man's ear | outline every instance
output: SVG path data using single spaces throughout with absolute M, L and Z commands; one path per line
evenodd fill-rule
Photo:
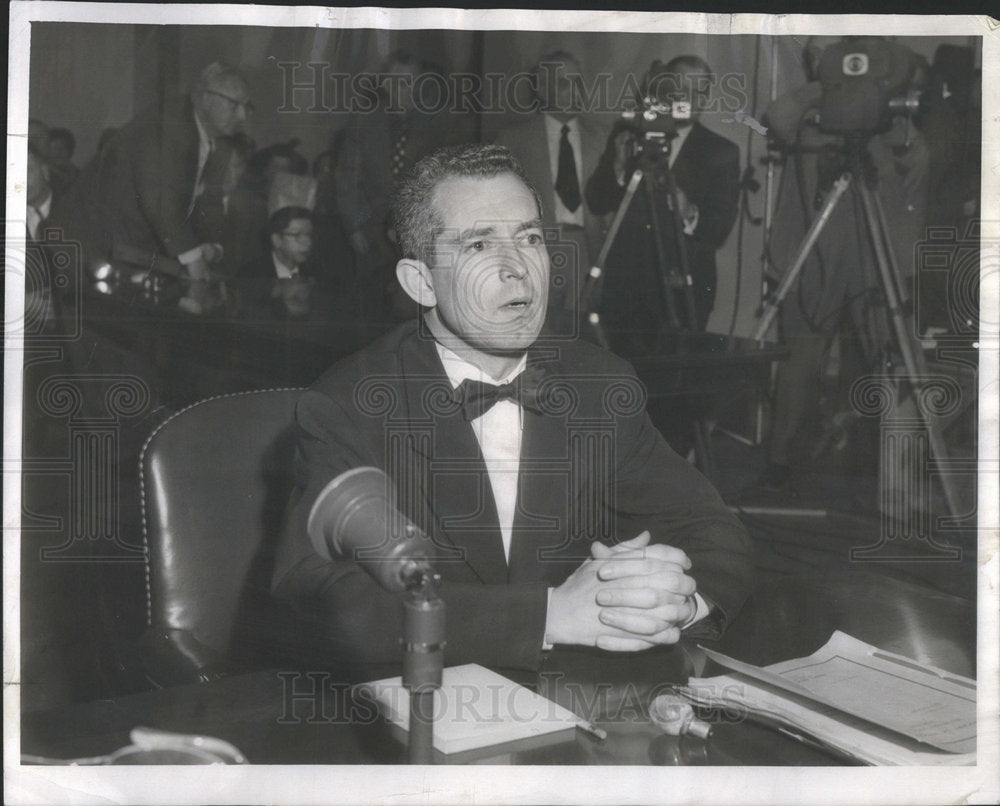
M 281 236 L 277 233 L 271 233 L 270 238 L 272 249 L 277 250 L 280 246 L 280 240 Z
M 422 260 L 404 258 L 397 263 L 396 273 L 399 283 L 408 296 L 420 305 L 431 309 L 437 305 L 436 296 L 429 267 Z

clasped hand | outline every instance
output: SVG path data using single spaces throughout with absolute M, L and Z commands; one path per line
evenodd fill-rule
M 680 637 L 680 629 L 696 614 L 695 581 L 685 573 L 691 569 L 691 561 L 681 549 L 661 544 L 649 545 L 650 535 L 645 531 L 635 538 L 610 548 L 598 542 L 592 543 L 591 556 L 562 585 L 552 591 L 546 626 L 546 639 L 549 643 L 582 644 L 615 651 L 638 651 L 654 645 L 676 643 Z

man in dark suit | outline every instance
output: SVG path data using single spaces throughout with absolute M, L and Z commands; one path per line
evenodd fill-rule
M 447 613 L 447 663 L 537 669 L 548 647 L 566 644 L 629 652 L 678 641 L 682 632 L 715 638 L 733 617 L 747 595 L 750 571 L 748 537 L 708 482 L 666 445 L 643 411 L 643 388 L 626 362 L 585 342 L 538 342 L 546 312 L 549 272 L 538 199 L 510 151 L 496 145 L 468 145 L 439 151 L 419 163 L 400 188 L 395 216 L 404 257 L 397 266 L 400 285 L 424 309 L 420 320 L 402 324 L 370 347 L 334 366 L 303 395 L 297 407 L 296 489 L 276 558 L 275 591 L 297 604 L 317 658 L 366 665 L 400 661 L 401 605 L 351 559 L 325 560 L 311 547 L 306 527 L 310 510 L 326 485 L 344 471 L 365 465 L 384 469 L 397 491 L 397 506 L 433 539 Z
M 575 312 L 580 291 L 587 273 L 601 246 L 601 219 L 593 214 L 584 202 L 582 191 L 584 180 L 594 173 L 607 136 L 607 130 L 586 114 L 582 106 L 582 97 L 574 83 L 582 80 L 582 69 L 577 58 L 566 51 L 554 51 L 540 58 L 536 70 L 538 111 L 498 131 L 495 142 L 508 148 L 520 161 L 531 185 L 537 189 L 541 200 L 543 225 L 554 234 L 549 245 L 554 280 L 550 304 L 555 311 Z
M 668 166 L 676 183 L 688 265 L 693 284 L 695 322 L 688 321 L 683 293 L 674 290 L 674 303 L 683 327 L 703 331 L 713 306 L 717 283 L 715 253 L 724 243 L 736 219 L 739 189 L 739 153 L 737 145 L 705 128 L 698 119 L 707 102 L 711 68 L 697 56 L 678 56 L 666 64 L 654 62 L 647 77 L 647 93 L 679 110 L 679 104 L 689 104 L 689 117 L 666 116 L 658 122 L 672 138 Z M 613 333 L 612 345 L 628 355 L 654 350 L 667 321 L 667 305 L 651 226 L 654 216 L 642 187 L 633 199 L 608 258 L 602 291 L 601 312 L 606 328 Z M 594 213 L 613 213 L 621 203 L 632 168 L 626 154 L 628 141 L 637 135 L 620 127 L 612 133 L 598 167 L 587 183 L 586 199 Z M 673 214 L 666 191 L 656 190 L 654 201 L 668 267 L 681 270 Z M 643 183 L 651 180 L 657 171 L 647 170 Z
M 303 207 L 287 206 L 278 210 L 270 217 L 268 227 L 271 250 L 267 258 L 247 265 L 240 272 L 238 279 L 244 310 L 252 314 L 272 313 L 281 316 L 304 317 L 312 307 L 312 298 L 318 277 L 311 259 L 314 239 L 314 225 L 311 211 Z
M 209 277 L 209 264 L 221 260 L 220 234 L 212 223 L 221 221 L 223 185 L 230 154 L 226 138 L 234 134 L 246 119 L 250 107 L 248 86 L 239 71 L 216 62 L 205 68 L 189 98 L 143 114 L 121 129 L 90 170 L 95 176 L 79 183 L 87 199 L 77 199 L 75 207 L 94 210 L 95 218 L 81 223 L 81 238 L 89 247 L 90 257 L 143 270 L 158 265 L 178 271 L 195 281 Z

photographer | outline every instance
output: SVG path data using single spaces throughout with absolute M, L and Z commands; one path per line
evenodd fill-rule
M 678 56 L 666 63 L 654 61 L 645 81 L 645 96 L 671 110 L 645 126 L 658 126 L 669 143 L 669 156 L 644 153 L 650 142 L 631 125 L 621 122 L 611 133 L 600 163 L 586 184 L 586 201 L 595 214 L 613 213 L 622 202 L 630 173 L 638 166 L 646 172 L 646 181 L 653 181 L 657 173 L 668 168 L 674 176 L 685 237 L 688 268 L 693 280 L 695 323 L 686 321 L 686 309 L 680 289 L 674 291 L 674 302 L 683 326 L 703 332 L 713 305 L 716 289 L 715 251 L 725 242 L 738 214 L 739 153 L 737 145 L 705 128 L 698 119 L 707 106 L 713 79 L 711 68 L 698 56 Z M 632 354 L 654 350 L 664 322 L 662 285 L 650 209 L 645 194 L 636 193 L 606 261 L 606 270 L 600 312 L 617 350 Z M 667 191 L 657 189 L 654 196 L 668 266 L 682 272 Z
M 810 224 L 817 217 L 835 179 L 848 167 L 847 142 L 859 142 L 866 170 L 852 180 L 855 187 L 833 208 L 793 287 L 781 306 L 781 333 L 790 356 L 779 367 L 766 468 L 757 486 L 779 492 L 788 489 L 796 456 L 795 438 L 811 413 L 821 409 L 818 382 L 836 339 L 841 391 L 824 408 L 835 425 L 849 415 L 845 392 L 851 379 L 881 365 L 892 338 L 879 285 L 879 274 L 856 185 L 876 176 L 890 241 L 905 282 L 913 273 L 913 245 L 924 233 L 927 206 L 928 154 L 924 141 L 903 113 L 890 118 L 890 99 L 873 105 L 877 90 L 864 79 L 877 77 L 858 75 L 854 84 L 840 78 L 847 49 L 870 54 L 871 64 L 896 64 L 902 85 L 916 78 L 916 59 L 906 48 L 868 36 L 807 45 L 804 56 L 808 82 L 779 97 L 766 112 L 765 123 L 788 155 L 783 171 L 769 252 L 774 266 L 782 270 L 790 266 Z

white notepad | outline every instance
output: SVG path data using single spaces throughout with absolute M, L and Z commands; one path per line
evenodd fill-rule
M 446 755 L 569 731 L 583 721 L 576 714 L 514 682 L 477 664 L 468 664 L 444 669 L 441 689 L 435 691 L 433 744 L 435 749 Z M 409 723 L 409 693 L 402 685 L 400 676 L 362 684 L 358 687 L 378 703 L 384 716 L 395 725 L 407 731 Z

